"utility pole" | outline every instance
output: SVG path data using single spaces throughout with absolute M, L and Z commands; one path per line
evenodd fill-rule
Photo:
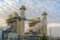
M 50 28 L 50 40 L 51 40 L 51 26 Z

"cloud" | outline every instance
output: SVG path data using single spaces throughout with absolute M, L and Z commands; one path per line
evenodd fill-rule
M 6 11 L 8 15 L 11 11 L 17 11 L 18 12 L 19 11 L 18 8 L 19 10 L 18 5 L 22 6 L 20 5 L 24 5 L 27 6 L 27 11 L 26 15 L 27 17 L 30 16 L 30 18 L 33 17 L 40 16 L 41 13 L 46 10 L 47 11 L 50 13 L 53 12 L 54 9 L 57 3 L 56 2 L 56 1 L 49 0 L 44 2 L 42 0 L 42 2 L 38 0 L 33 1 L 31 0 L 20 0 L 22 2 L 19 2 L 19 0 L 8 0 L 4 0 L 4 5 L 1 6 L 4 6 L 4 9 L 10 10 L 8 12 Z M 19 3 L 21 4 L 18 4 Z M 5 7 L 5 6 L 6 6 L 7 7 Z M 51 10 L 50 11 L 50 9 L 51 9 Z
M 51 32 L 51 36 L 53 37 L 60 37 L 60 23 L 49 23 L 47 26 L 47 35 L 49 35 L 50 37 L 50 30 Z M 51 27 L 51 31 L 50 29 Z
M 48 23 L 47 27 L 60 27 L 60 23 Z
M 57 0 L 56 1 L 52 0 L 40 1 L 42 0 L 33 0 L 35 1 L 31 0 L 4 0 L 4 2 L 0 4 L 0 18 L 2 18 L 5 20 L 6 19 L 8 15 L 12 13 L 14 11 L 18 12 L 19 14 L 19 8 L 21 5 L 25 5 L 27 10 L 26 9 L 26 13 L 25 14 L 27 19 L 38 17 L 41 17 L 41 13 L 44 11 L 46 11 L 48 15 L 47 17 L 48 21 L 48 23 L 52 23 L 52 22 L 54 23 L 58 22 L 57 23 L 59 22 L 60 24 L 59 20 L 60 20 L 59 16 L 60 18 L 60 10 L 59 13 L 57 14 L 58 11 L 55 10 L 59 10 L 56 8 L 60 7 L 59 5 L 60 3 L 59 4 Z M 2 22 L 4 22 L 3 20 Z M 53 13 L 53 14 L 52 15 L 52 13 Z M 51 24 L 49 24 L 49 25 L 50 25 Z M 4 19 L 4 18 L 5 18 L 5 19 Z
M 3 4 L 0 5 L 0 10 L 1 8 L 0 12 L 2 9 L 2 12 L 0 14 L 2 15 L 3 13 L 5 17 L 6 16 L 10 14 L 14 11 L 18 12 L 19 9 L 18 8 L 17 6 L 16 8 L 17 4 L 18 1 L 6 0 L 4 0 Z
M 7 25 L 5 20 L 2 18 L 0 18 L 0 26 L 2 26 L 6 27 L 6 25 Z M 3 21 L 3 22 L 2 23 L 2 21 Z
M 19 12 L 19 10 L 17 6 L 18 0 L 12 0 L 14 1 L 10 0 L 4 0 L 4 2 L 1 2 L 0 5 L 0 21 L 1 21 L 0 25 L 2 26 L 6 26 L 6 21 L 4 20 L 6 20 L 8 15 L 12 14 L 13 11 Z
M 44 2 L 43 1 L 42 2 L 38 0 L 32 1 L 32 0 L 25 0 L 24 2 L 21 3 L 24 4 L 27 7 L 27 10 L 26 10 L 27 12 L 26 12 L 26 16 L 27 18 L 33 18 L 39 16 L 40 18 L 41 14 L 43 11 L 46 11 L 48 13 L 48 17 L 47 17 L 48 19 L 51 18 L 55 20 L 57 20 L 58 19 L 52 18 L 52 17 L 54 17 L 53 15 L 55 15 L 55 17 L 59 18 L 57 15 L 55 10 L 56 10 L 56 7 L 59 6 L 57 2 L 52 0 L 47 0 L 46 2 Z M 52 13 L 54 13 L 52 14 Z M 51 16 L 53 16 L 51 17 Z M 24 4 L 25 3 L 25 4 Z M 58 14 L 59 15 L 59 14 Z M 54 22 L 55 22 L 55 21 Z

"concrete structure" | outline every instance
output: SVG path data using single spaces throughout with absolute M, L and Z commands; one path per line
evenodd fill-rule
M 41 27 L 42 31 L 43 36 L 44 34 L 47 35 L 47 17 L 46 19 L 47 13 L 45 12 L 43 12 L 42 17 L 42 29 Z
M 24 38 L 26 40 L 40 40 L 40 36 L 37 32 L 33 32 L 31 33 L 25 33 Z
M 25 17 L 25 10 L 26 10 L 25 6 L 21 6 L 20 11 L 20 18 L 21 16 L 20 24 L 20 28 L 21 32 L 20 30 L 20 35 L 23 35 L 24 33 L 25 26 L 25 22 L 24 22 L 26 18 Z
M 7 23 L 10 28 L 10 30 L 13 30 L 11 31 L 16 33 L 17 32 L 17 28 L 18 20 L 18 14 L 15 12 L 12 13 L 12 14 L 8 16 L 7 21 Z
M 11 28 L 9 28 L 11 31 L 11 33 L 15 33 L 21 37 L 22 39 L 23 40 L 24 32 L 25 26 L 25 22 L 24 21 L 26 20 L 25 16 L 25 12 L 26 8 L 23 6 L 21 6 L 20 11 L 20 16 L 18 16 L 17 12 L 13 12 L 12 14 L 8 16 L 7 22 L 9 27 Z M 31 20 L 29 24 L 31 24 L 30 27 L 31 25 L 34 27 L 31 27 L 33 30 L 33 32 L 37 32 L 39 35 L 45 35 L 43 34 L 47 35 L 47 22 L 46 17 L 47 13 L 45 12 L 43 12 L 42 16 L 42 20 L 40 20 L 40 17 L 36 18 L 32 20 Z M 34 25 L 32 25 L 32 24 L 33 24 Z M 38 27 L 39 27 L 39 28 L 38 29 Z M 38 31 L 36 31 L 36 30 L 37 30 Z
M 17 12 L 13 12 L 12 14 L 8 16 L 7 21 L 8 26 L 9 26 L 11 31 L 13 32 L 11 33 L 16 33 L 20 36 L 22 37 L 24 33 L 24 28 L 25 30 L 24 26 L 25 28 L 25 21 L 24 23 L 25 19 L 25 13 L 24 15 L 26 8 L 23 6 L 21 6 L 20 11 L 20 16 L 18 16 Z
M 18 36 L 16 33 L 8 33 L 8 40 L 18 40 L 19 37 Z
M 41 35 L 45 35 L 43 34 L 47 35 L 47 17 L 46 19 L 47 14 L 48 13 L 44 12 L 42 14 L 42 20 L 38 17 L 34 19 L 30 19 L 35 21 L 31 21 L 30 20 L 29 25 L 30 28 L 28 29 L 29 31 L 32 30 L 39 33 Z
M 40 18 L 41 17 L 36 17 L 38 18 L 30 19 L 34 21 L 31 21 L 27 24 L 29 24 L 29 27 L 31 27 L 35 25 L 41 21 Z

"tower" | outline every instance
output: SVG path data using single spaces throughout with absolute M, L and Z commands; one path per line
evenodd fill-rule
M 47 17 L 46 19 L 47 14 L 48 13 L 44 12 L 42 14 L 42 35 L 45 35 L 43 34 L 47 35 Z
M 25 6 L 21 6 L 20 11 L 20 19 L 21 17 L 20 24 L 20 35 L 22 36 L 24 34 L 25 24 L 24 19 L 25 21 L 25 10 L 26 10 Z
M 20 11 L 20 18 L 17 13 L 18 12 L 13 12 L 12 14 L 8 16 L 7 21 L 7 23 L 10 28 L 10 29 L 13 33 L 17 33 L 19 36 L 23 36 L 24 32 L 25 27 L 24 29 L 25 25 L 25 21 L 24 23 L 25 18 L 25 14 L 24 14 L 26 9 L 25 6 L 21 6 Z

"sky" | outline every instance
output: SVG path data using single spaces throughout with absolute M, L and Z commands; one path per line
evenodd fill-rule
M 25 14 L 27 19 L 29 19 L 37 17 L 41 17 L 42 18 L 41 14 L 42 14 L 45 10 L 48 15 L 47 16 L 47 26 L 50 27 L 60 27 L 60 0 L 0 0 L 0 26 L 4 26 L 4 28 L 7 24 L 6 25 L 6 20 L 8 15 L 12 14 L 13 11 L 17 12 L 19 15 L 20 11 L 19 9 L 21 5 L 24 5 L 26 7 L 26 11 Z M 27 22 L 26 25 L 27 27 Z

